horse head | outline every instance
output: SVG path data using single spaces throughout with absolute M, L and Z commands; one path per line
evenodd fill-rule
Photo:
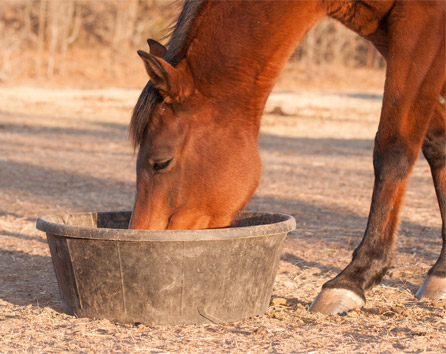
M 129 130 L 135 146 L 139 148 L 137 159 L 136 197 L 130 227 L 136 229 L 192 229 L 228 226 L 236 212 L 243 207 L 256 189 L 260 176 L 260 161 L 256 144 L 257 134 L 247 134 L 245 129 L 232 118 L 242 113 L 234 107 L 227 107 L 225 102 L 200 91 L 195 84 L 193 74 L 185 61 L 173 66 L 161 57 L 165 53 L 164 46 L 149 39 L 150 53 L 138 51 L 150 78 L 135 107 Z

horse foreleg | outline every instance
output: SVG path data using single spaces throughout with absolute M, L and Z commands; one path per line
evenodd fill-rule
M 418 298 L 441 299 L 446 298 L 446 127 L 445 102 L 437 104 L 435 112 L 428 129 L 422 149 L 425 156 L 430 166 L 439 206 L 442 220 L 442 227 L 441 234 L 443 243 L 440 256 L 435 264 L 429 271 L 426 279 L 416 295 Z M 445 94 L 445 87 L 443 86 L 442 98 Z
M 322 291 L 312 304 L 309 310 L 329 314 L 337 314 L 363 306 L 365 302 L 365 290 L 380 282 L 391 262 L 395 243 L 398 224 L 398 216 L 409 174 L 421 149 L 426 131 L 445 77 L 444 60 L 445 45 L 443 28 L 444 20 L 440 17 L 421 18 L 417 26 L 410 26 L 400 19 L 405 17 L 403 2 L 395 15 L 395 20 L 389 18 L 389 51 L 386 81 L 381 118 L 376 137 L 373 160 L 375 175 L 375 180 L 371 206 L 366 230 L 362 241 L 354 252 L 352 261 L 337 277 L 324 284 Z
M 408 175 L 415 160 L 416 152 L 406 152 L 396 143 L 390 146 L 381 153 L 375 147 L 374 159 L 375 181 L 371 207 L 367 227 L 362 241 L 354 252 L 352 261 L 337 277 L 324 284 L 322 291 L 311 305 L 310 311 L 319 312 L 326 314 L 338 314 L 366 305 L 365 291 L 381 281 L 391 262 L 395 243 L 398 223 L 398 215 L 402 200 Z

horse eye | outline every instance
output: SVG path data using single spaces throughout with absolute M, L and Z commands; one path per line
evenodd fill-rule
M 171 163 L 173 159 L 174 158 L 170 158 L 170 159 L 154 161 L 151 163 L 152 167 L 155 171 L 161 171 L 167 168 Z

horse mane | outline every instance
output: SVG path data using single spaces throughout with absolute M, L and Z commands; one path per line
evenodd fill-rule
M 191 25 L 198 12 L 205 0 L 184 0 L 183 8 L 175 24 L 171 28 L 170 38 L 167 45 L 167 50 L 164 59 L 172 65 L 176 66 L 184 56 L 185 52 L 186 39 Z M 128 129 L 129 133 L 129 137 L 135 150 L 141 143 L 143 139 L 145 130 L 150 121 L 150 116 L 156 103 L 162 102 L 162 98 L 150 80 L 144 88 L 138 99 L 133 111 L 132 117 Z

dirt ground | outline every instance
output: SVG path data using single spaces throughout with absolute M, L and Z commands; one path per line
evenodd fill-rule
M 298 227 L 287 239 L 273 291 L 273 301 L 266 314 L 234 323 L 180 326 L 118 324 L 107 321 L 72 317 L 62 312 L 58 288 L 45 235 L 35 229 L 36 218 L 45 214 L 106 210 L 130 210 L 134 198 L 135 157 L 127 139 L 127 126 L 133 106 L 139 93 L 137 89 L 107 89 L 87 90 L 28 87 L 0 87 L 0 353 L 137 353 L 337 353 L 446 352 L 446 302 L 417 301 L 414 294 L 440 251 L 440 217 L 427 163 L 421 156 L 411 176 L 401 217 L 401 228 L 393 267 L 380 285 L 368 292 L 366 307 L 343 316 L 324 316 L 307 312 L 308 308 L 323 283 L 335 275 L 347 264 L 356 245 L 360 242 L 367 218 L 373 182 L 372 157 L 373 140 L 379 117 L 382 91 L 377 84 L 368 89 L 346 85 L 332 89 L 316 90 L 312 87 L 295 91 L 280 81 L 267 104 L 263 121 L 260 147 L 263 164 L 263 176 L 259 187 L 249 205 L 249 209 L 287 213 L 296 217 Z

